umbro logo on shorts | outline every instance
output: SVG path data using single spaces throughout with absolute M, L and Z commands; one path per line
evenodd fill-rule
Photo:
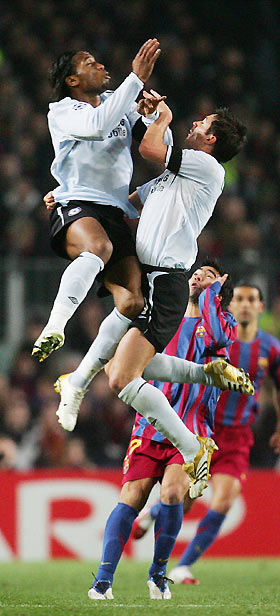
M 72 209 L 68 212 L 68 216 L 73 216 L 79 213 L 82 209 L 81 207 L 77 207 Z

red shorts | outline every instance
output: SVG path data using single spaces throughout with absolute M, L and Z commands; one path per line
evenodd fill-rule
M 252 431 L 249 426 L 238 426 L 236 427 L 217 425 L 214 430 L 213 437 L 220 450 L 215 451 L 212 457 L 210 469 L 211 475 L 218 473 L 230 475 L 237 478 L 241 483 L 246 481 L 248 472 L 250 449 L 254 442 Z
M 123 474 L 122 485 L 126 482 L 144 478 L 155 477 L 161 480 L 164 474 L 164 471 L 167 465 L 175 464 L 184 465 L 184 459 L 178 450 L 171 444 L 161 443 L 145 438 L 132 437 L 127 450 L 123 465 Z

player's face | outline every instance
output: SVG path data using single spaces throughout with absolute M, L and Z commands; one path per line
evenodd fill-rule
M 194 298 L 199 296 L 201 293 L 203 291 L 211 285 L 220 275 L 218 271 L 214 267 L 210 266 L 203 266 L 196 270 L 192 275 L 188 282 L 189 284 L 189 289 L 190 297 Z
M 186 138 L 186 141 L 188 148 L 195 149 L 200 149 L 202 145 L 205 145 L 210 134 L 208 132 L 210 128 L 212 123 L 216 118 L 216 114 L 207 115 L 203 120 L 194 122 Z
M 89 52 L 79 51 L 73 58 L 73 62 L 75 66 L 75 76 L 78 80 L 77 84 L 84 93 L 101 93 L 107 89 L 110 77 L 103 64 L 96 61 L 94 57 Z
M 263 310 L 263 303 L 260 299 L 258 289 L 251 287 L 235 287 L 233 297 L 229 307 L 230 310 L 233 314 L 238 323 L 245 326 L 253 322 L 257 321 L 259 315 Z

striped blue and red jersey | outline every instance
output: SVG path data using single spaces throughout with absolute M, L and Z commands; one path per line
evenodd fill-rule
M 215 415 L 215 425 L 236 426 L 243 426 L 252 424 L 258 411 L 258 402 L 261 384 L 266 376 L 270 376 L 278 390 L 280 389 L 280 341 L 271 335 L 258 329 L 255 339 L 249 343 L 236 340 L 229 350 L 229 358 L 231 363 L 242 368 L 249 373 L 255 385 L 255 392 L 254 396 L 248 396 L 235 392 L 227 391 L 223 391 L 218 403 Z
M 231 313 L 222 311 L 220 301 L 217 296 L 221 289 L 221 284 L 217 281 L 200 294 L 199 305 L 201 317 L 184 317 L 177 332 L 164 351 L 168 355 L 175 356 L 202 364 L 209 362 L 218 355 L 228 356 L 227 348 L 236 340 L 237 324 Z M 193 384 L 164 383 L 152 380 L 152 384 L 163 392 L 176 412 L 191 431 L 205 437 L 212 433 L 214 422 L 214 415 L 217 403 L 221 390 L 216 387 L 208 387 L 194 383 Z M 137 413 L 133 430 L 133 436 L 143 437 L 160 442 L 170 442 L 151 426 L 144 417 Z

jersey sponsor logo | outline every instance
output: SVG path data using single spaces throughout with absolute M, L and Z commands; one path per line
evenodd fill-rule
M 195 336 L 203 337 L 206 333 L 206 331 L 203 325 L 201 325 L 197 328 Z
M 77 214 L 82 211 L 82 208 L 80 207 L 75 207 L 77 208 L 73 208 L 68 212 L 68 216 L 73 216 Z
M 163 191 L 165 187 L 163 183 L 167 182 L 170 176 L 170 174 L 169 172 L 165 172 L 165 174 L 161 177 L 160 177 L 155 180 L 153 185 L 150 191 L 150 194 L 154 193 L 156 191 Z
M 124 119 L 122 119 L 116 128 L 115 128 L 109 133 L 108 138 L 117 137 L 126 137 L 127 135 L 127 128 L 126 130 Z

